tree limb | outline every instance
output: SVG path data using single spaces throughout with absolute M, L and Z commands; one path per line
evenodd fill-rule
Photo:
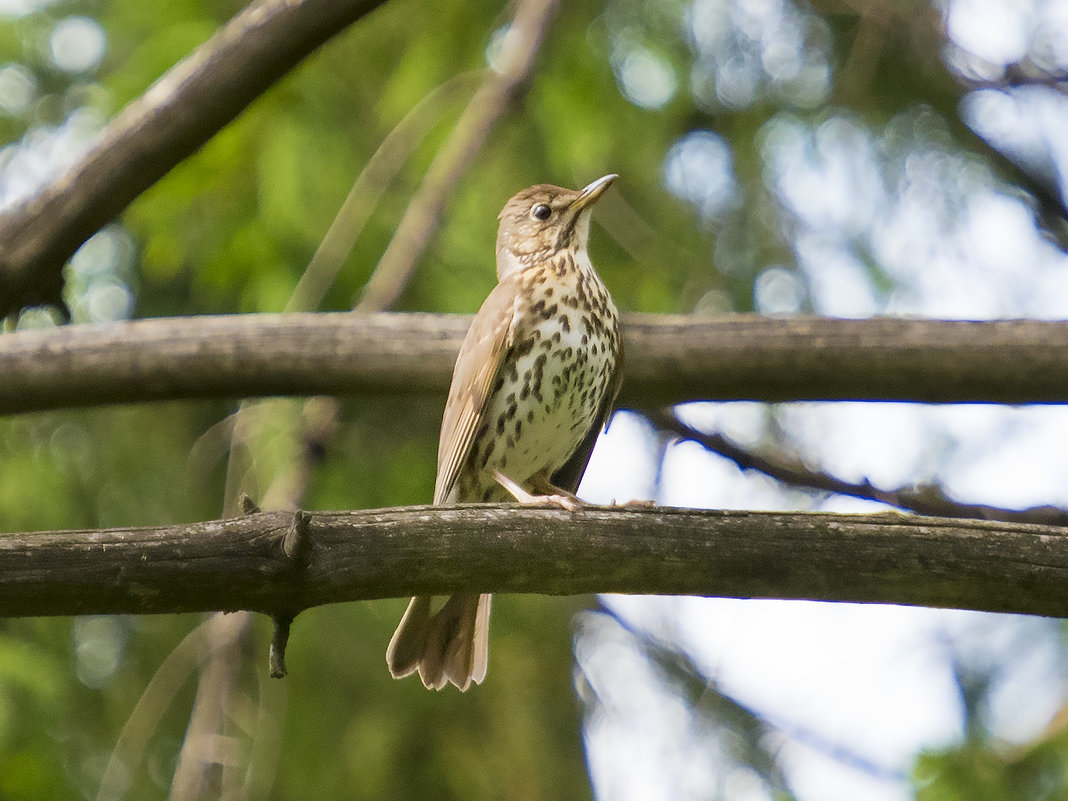
M 200 147 L 278 79 L 335 34 L 379 5 L 382 0 L 261 0 L 248 6 L 196 51 L 165 74 L 140 97 L 132 102 L 104 129 L 95 145 L 72 167 L 30 199 L 0 217 L 0 241 L 5 242 L 0 259 L 0 318 L 32 303 L 57 302 L 62 288 L 61 267 L 87 238 L 118 215 L 135 198 Z
M 781 456 L 768 457 L 752 451 L 720 433 L 706 433 L 684 423 L 669 409 L 654 411 L 649 416 L 650 422 L 666 433 L 698 443 L 707 450 L 731 460 L 741 468 L 756 470 L 788 485 L 875 501 L 923 515 L 1068 526 L 1068 511 L 1051 505 L 1036 506 L 1023 509 L 1010 509 L 982 504 L 963 503 L 950 498 L 935 484 L 888 489 L 876 487 L 869 481 L 849 482 L 828 473 L 811 469 L 797 461 L 788 460 Z
M 710 595 L 887 603 L 1068 616 L 1068 533 L 1057 527 L 895 515 L 849 515 L 594 507 L 574 512 L 500 504 L 436 508 L 425 506 L 306 515 L 305 546 L 288 557 L 284 544 L 294 529 L 294 514 L 264 512 L 222 521 L 160 527 L 16 534 L 0 537 L 0 616 L 178 612 L 245 609 L 286 616 L 324 603 L 461 591 L 560 594 L 603 592 Z
M 118 324 L 73 326 L 0 335 L 0 415 L 55 408 L 171 399 L 367 393 L 446 393 L 455 357 L 470 318 L 445 314 L 320 314 L 213 316 L 142 320 Z M 840 320 L 815 318 L 767 319 L 748 314 L 717 318 L 635 315 L 625 319 L 626 379 L 620 403 L 639 408 L 695 400 L 882 400 L 927 402 L 1068 403 L 1068 323 L 1032 321 L 970 322 L 899 319 Z

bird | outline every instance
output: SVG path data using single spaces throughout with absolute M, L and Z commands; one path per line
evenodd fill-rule
M 534 185 L 515 194 L 501 210 L 496 245 L 497 283 L 473 319 L 457 357 L 440 431 L 434 505 L 515 500 L 525 504 L 550 504 L 573 510 L 582 504 L 575 495 L 598 436 L 607 423 L 622 380 L 623 352 L 617 308 L 589 258 L 588 245 L 592 207 L 618 176 L 609 173 L 578 191 L 547 184 Z M 460 593 L 446 598 L 422 595 L 412 598 L 387 648 L 387 666 L 397 679 L 417 672 L 426 688 L 439 690 L 451 683 L 462 691 L 485 680 L 488 664 L 490 594 Z

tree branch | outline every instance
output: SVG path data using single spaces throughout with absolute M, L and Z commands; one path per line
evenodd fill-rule
M 275 615 L 293 615 L 307 608 L 334 602 L 462 591 L 561 594 L 596 592 L 680 594 L 873 602 L 1068 616 L 1068 533 L 1058 527 L 888 515 L 871 516 L 593 507 L 574 512 L 509 505 L 471 505 L 441 508 L 423 506 L 307 515 L 304 558 L 287 557 L 284 543 L 294 524 L 294 514 L 264 512 L 227 520 L 165 527 L 17 534 L 0 537 L 0 616 L 178 612 L 247 609 Z
M 538 52 L 557 7 L 557 0 L 521 0 L 499 52 L 499 69 L 490 72 L 470 101 L 428 169 L 418 190 L 411 200 L 375 270 L 363 289 L 356 310 L 362 312 L 381 311 L 391 307 L 407 285 L 418 261 L 437 229 L 443 212 L 460 179 L 473 162 L 484 144 L 493 126 L 521 94 L 533 70 Z
M 363 167 L 296 285 L 284 310 L 288 312 L 312 311 L 317 310 L 359 237 L 386 189 L 409 158 L 443 116 L 446 109 L 456 103 L 460 92 L 468 90 L 469 85 L 485 71 L 469 71 L 455 74 L 423 96 L 388 133 Z
M 811 469 L 797 461 L 788 460 L 780 456 L 767 457 L 749 450 L 722 434 L 702 432 L 683 422 L 670 410 L 664 409 L 649 414 L 649 420 L 663 432 L 698 443 L 707 450 L 725 457 L 743 469 L 756 470 L 788 485 L 875 501 L 923 515 L 1068 526 L 1068 511 L 1051 505 L 1036 506 L 1023 509 L 1014 509 L 959 502 L 949 497 L 937 486 L 932 484 L 888 489 L 876 487 L 869 481 L 849 482 L 828 473 Z
M 5 243 L 0 259 L 0 318 L 27 304 L 58 301 L 62 287 L 61 267 L 88 237 L 117 216 L 129 203 L 181 161 L 193 153 L 270 86 L 332 36 L 379 5 L 382 0 L 262 0 L 247 7 L 190 56 L 171 69 L 139 98 L 132 102 L 104 129 L 95 145 L 74 166 L 20 206 L 0 216 L 0 241 Z
M 627 361 L 621 404 L 642 408 L 694 400 L 882 400 L 927 402 L 1068 403 L 1068 323 L 1031 321 L 969 322 L 898 319 L 843 320 L 812 318 L 772 319 L 741 315 L 713 319 L 683 316 L 633 315 L 624 321 Z M 73 326 L 0 335 L 0 414 L 100 404 L 190 398 L 369 393 L 446 393 L 455 357 L 470 318 L 446 314 L 323 314 L 253 315 L 156 319 L 97 326 Z

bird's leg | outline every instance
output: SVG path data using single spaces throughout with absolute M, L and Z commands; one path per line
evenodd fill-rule
M 529 482 L 532 487 L 538 494 L 532 494 L 510 478 L 495 469 L 494 474 L 495 480 L 521 504 L 526 505 L 556 506 L 572 512 L 589 505 L 573 494 L 551 484 L 542 471 L 532 476 Z

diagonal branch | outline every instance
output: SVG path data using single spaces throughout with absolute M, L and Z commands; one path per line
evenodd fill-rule
M 1035 321 L 968 322 L 903 319 L 842 320 L 813 318 L 771 319 L 750 315 L 722 317 L 635 315 L 625 318 L 626 376 L 621 403 L 638 409 L 693 400 L 888 400 L 925 402 L 1068 403 L 1068 323 Z M 425 314 L 328 314 L 252 315 L 156 319 L 98 326 L 80 325 L 0 336 L 0 414 L 102 404 L 197 398 L 370 393 L 445 394 L 469 317 Z
M 732 761 L 745 765 L 754 771 L 779 801 L 796 801 L 788 792 L 779 757 L 781 730 L 762 715 L 743 702 L 730 696 L 717 686 L 716 680 L 705 674 L 695 659 L 676 643 L 636 625 L 609 606 L 600 601 L 595 610 L 584 614 L 582 633 L 585 639 L 587 627 L 597 631 L 601 623 L 611 621 L 627 638 L 661 680 L 657 683 L 685 704 L 694 723 L 693 732 L 698 742 L 710 737 L 716 747 L 727 752 Z M 595 692 L 581 695 L 589 712 L 596 713 L 599 708 L 611 708 L 615 699 L 610 686 L 607 699 Z M 595 674 L 587 679 L 595 687 L 598 678 Z M 578 667 L 584 668 L 580 657 Z
M 363 289 L 356 311 L 372 312 L 390 308 L 406 286 L 418 260 L 438 226 L 439 219 L 455 187 L 481 149 L 492 127 L 518 97 L 531 74 L 549 24 L 557 8 L 557 0 L 522 0 L 501 46 L 499 70 L 491 73 L 476 92 L 425 175 L 422 183 L 405 212 L 372 276 Z
M 469 85 L 482 73 L 473 71 L 456 74 L 433 89 L 411 108 L 383 140 L 360 172 L 297 284 L 285 308 L 285 312 L 316 311 L 355 244 L 385 189 L 430 130 L 440 119 L 447 107 L 456 102 L 459 93 L 469 91 Z
M 171 69 L 140 97 L 129 104 L 104 130 L 96 143 L 74 166 L 21 205 L 0 216 L 0 241 L 5 243 L 0 259 L 0 318 L 27 304 L 58 301 L 62 286 L 61 267 L 87 238 L 125 209 L 131 201 L 195 151 L 283 75 L 331 37 L 379 5 L 382 0 L 260 0 L 247 7 L 190 56 Z
M 660 429 L 678 437 L 696 442 L 708 450 L 731 460 L 741 468 L 756 470 L 789 485 L 875 501 L 923 515 L 1064 526 L 1068 524 L 1068 510 L 1047 505 L 1018 510 L 955 501 L 946 496 L 938 486 L 902 487 L 889 490 L 876 487 L 869 482 L 848 482 L 825 472 L 810 469 L 800 463 L 754 453 L 722 434 L 702 432 L 681 421 L 669 410 L 661 410 L 648 415 L 651 422 Z
M 828 758 L 882 780 L 905 781 L 908 775 L 877 763 L 843 743 L 833 742 L 820 733 L 794 723 L 775 719 L 767 711 L 755 709 L 725 692 L 691 655 L 678 645 L 634 624 L 609 606 L 601 603 L 593 614 L 605 616 L 630 637 L 636 647 L 662 676 L 665 685 L 675 690 L 690 708 L 690 713 L 702 721 L 713 724 L 713 732 L 730 732 L 732 741 L 730 745 L 735 760 L 750 765 L 773 788 L 779 791 L 782 801 L 795 798 L 787 793 L 778 756 L 778 741 L 787 738 L 806 745 Z
M 0 537 L 0 614 L 7 616 L 177 612 L 245 609 L 288 616 L 325 603 L 461 591 L 560 594 L 599 592 L 682 594 L 891 603 L 1068 617 L 1068 532 L 1057 527 L 897 515 L 844 515 L 595 507 L 572 511 L 493 504 L 452 507 L 425 506 L 302 515 L 306 543 L 289 557 L 284 544 L 295 529 L 294 514 L 262 512 L 227 520 L 164 527 L 14 534 Z
M 192 630 L 161 662 L 123 726 L 100 781 L 96 801 L 125 798 L 133 777 L 140 767 L 152 735 L 188 678 L 219 650 L 231 647 L 244 630 L 230 618 L 217 616 L 208 619 Z

